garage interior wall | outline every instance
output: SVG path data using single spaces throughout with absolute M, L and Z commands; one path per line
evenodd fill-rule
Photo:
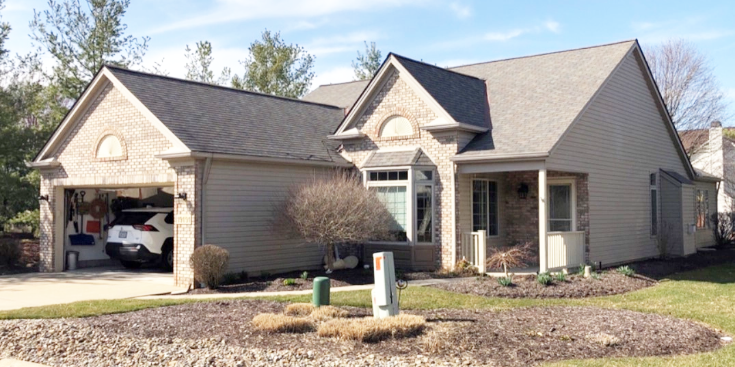
M 230 161 L 214 160 L 205 186 L 204 213 L 204 243 L 216 245 L 227 249 L 230 253 L 229 270 L 235 272 L 244 271 L 257 276 L 262 272 L 269 272 L 273 273 L 316 268 L 321 264 L 323 252 L 317 245 L 305 243 L 301 240 L 288 239 L 274 232 L 271 220 L 276 206 L 282 203 L 292 185 L 328 175 L 334 169 L 311 166 L 249 163 Z

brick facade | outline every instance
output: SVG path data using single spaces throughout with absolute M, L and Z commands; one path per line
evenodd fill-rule
M 174 281 L 176 286 L 187 287 L 194 284 L 194 274 L 190 264 L 189 259 L 195 248 L 201 246 L 201 211 L 202 206 L 201 201 L 203 169 L 203 164 L 200 160 L 191 165 L 175 167 L 177 178 L 175 188 L 175 193 L 187 193 L 187 200 L 176 199 L 174 207 L 175 215 L 175 222 L 174 233 L 175 239 L 174 264 Z
M 41 170 L 41 195 L 49 195 L 49 201 L 41 204 L 40 270 L 44 272 L 61 271 L 55 258 L 60 251 L 54 251 L 56 242 L 61 243 L 62 239 L 56 239 L 56 220 L 65 220 L 65 218 L 55 218 L 52 212 L 63 204 L 63 197 L 56 197 L 59 188 L 82 187 L 86 188 L 105 187 L 114 188 L 144 186 L 176 186 L 177 191 L 187 191 L 190 201 L 176 204 L 177 215 L 187 213 L 192 216 L 191 225 L 177 225 L 177 232 L 186 233 L 185 241 L 176 241 L 176 247 L 181 246 L 191 251 L 196 244 L 198 218 L 192 207 L 199 198 L 198 191 L 200 185 L 194 182 L 194 172 L 199 166 L 172 168 L 169 163 L 154 156 L 171 148 L 172 144 L 123 94 L 110 84 L 102 89 L 52 154 L 62 164 L 57 168 Z M 96 159 L 96 147 L 105 135 L 113 135 L 122 141 L 123 157 Z M 192 283 L 187 261 L 180 274 L 176 274 L 176 283 L 180 285 Z M 177 259 L 187 255 L 182 251 L 178 251 Z

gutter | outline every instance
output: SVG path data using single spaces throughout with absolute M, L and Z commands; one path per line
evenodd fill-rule
M 326 166 L 331 167 L 343 167 L 348 168 L 353 166 L 353 164 L 348 162 L 344 163 L 341 163 L 329 161 L 316 161 L 300 159 L 277 158 L 256 156 L 231 154 L 196 152 L 180 152 L 178 153 L 163 153 L 154 156 L 157 158 L 167 160 L 194 159 L 214 159 L 231 160 L 251 162 L 278 163 L 300 165 Z
M 539 152 L 537 153 L 505 154 L 499 155 L 488 155 L 468 156 L 456 155 L 450 158 L 451 161 L 458 163 L 489 163 L 506 162 L 532 160 L 543 159 L 550 157 L 548 152 Z

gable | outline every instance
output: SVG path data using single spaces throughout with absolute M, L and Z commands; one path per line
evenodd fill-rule
M 124 96 L 120 90 L 109 82 L 90 102 L 86 110 L 59 142 L 58 146 L 54 151 L 53 156 L 60 164 L 56 177 L 73 177 L 90 176 L 113 177 L 165 172 L 172 170 L 167 162 L 154 156 L 164 152 L 175 146 Z M 113 136 L 121 142 L 124 152 L 122 156 L 102 157 L 96 154 L 98 146 L 108 136 Z

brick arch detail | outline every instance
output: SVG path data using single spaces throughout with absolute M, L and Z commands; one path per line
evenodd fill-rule
M 124 136 L 118 131 L 114 129 L 110 128 L 106 128 L 98 137 L 95 143 L 92 148 L 92 159 L 95 161 L 116 161 L 127 160 L 128 156 L 127 151 L 127 145 L 125 141 Z M 120 156 L 99 158 L 97 156 L 97 151 L 102 140 L 108 136 L 112 136 L 111 135 L 116 137 L 120 143 L 122 151 L 122 153 Z
M 379 118 L 380 123 L 376 125 L 374 135 L 377 141 L 390 141 L 399 140 L 420 138 L 420 131 L 417 120 L 414 115 L 404 108 L 400 106 L 395 106 L 385 113 Z M 381 137 L 380 132 L 387 120 L 393 116 L 405 117 L 410 123 L 413 130 L 413 134 L 400 136 L 386 137 Z

